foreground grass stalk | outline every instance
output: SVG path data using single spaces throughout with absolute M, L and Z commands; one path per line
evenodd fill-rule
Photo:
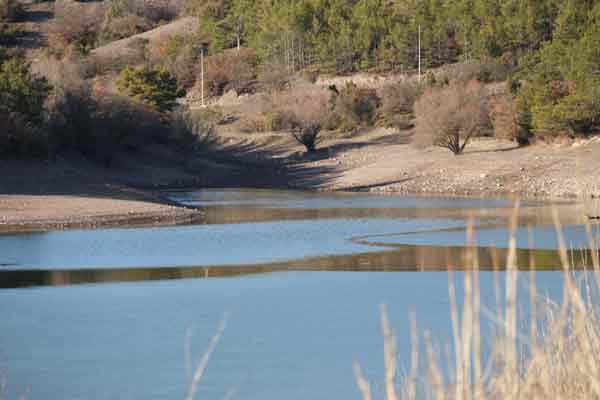
M 228 315 L 226 312 L 225 314 L 220 322 L 216 333 L 212 338 L 193 375 L 190 384 L 188 394 L 185 400 L 191 400 L 195 399 L 198 391 L 198 387 L 203 377 L 209 361 L 212 354 L 217 345 L 221 338 L 225 330 L 227 323 L 228 319 Z
M 391 326 L 388 318 L 387 307 L 384 305 L 381 306 L 381 320 L 382 330 L 384 337 L 384 354 L 386 374 L 385 386 L 386 390 L 386 395 L 388 400 L 397 400 L 395 385 L 396 365 L 396 343 L 395 334 Z
M 590 224 L 586 227 L 592 256 L 581 260 L 592 263 L 595 280 L 589 280 L 585 271 L 581 280 L 573 272 L 575 257 L 569 259 L 558 214 L 554 214 L 560 257 L 564 273 L 564 286 L 561 300 L 555 303 L 549 298 L 544 302 L 540 301 L 536 284 L 534 252 L 530 252 L 529 325 L 522 324 L 523 333 L 518 330 L 518 292 L 517 227 L 518 203 L 510 221 L 511 231 L 506 267 L 505 291 L 502 296 L 497 280 L 495 284 L 497 311 L 484 310 L 500 328 L 490 343 L 492 347 L 484 360 L 482 352 L 481 311 L 479 268 L 472 220 L 467 231 L 467 248 L 465 253 L 464 302 L 459 310 L 451 263 L 449 258 L 449 296 L 454 350 L 446 366 L 440 366 L 440 351 L 432 342 L 429 332 L 424 333 L 426 363 L 424 369 L 419 371 L 418 348 L 419 344 L 415 317 L 411 314 L 411 370 L 405 381 L 401 382 L 400 399 L 471 400 L 548 400 L 553 399 L 600 400 L 600 308 L 597 303 L 600 285 L 600 263 L 597 242 Z M 393 380 L 397 363 L 389 358 L 395 351 L 395 336 L 389 324 L 386 307 L 382 307 L 382 326 L 384 334 L 386 377 L 386 399 L 398 400 Z M 357 381 L 364 399 L 371 400 L 370 388 L 361 373 L 357 373 Z M 529 244 L 533 245 L 533 236 L 529 230 Z M 484 361 L 487 367 L 482 371 Z

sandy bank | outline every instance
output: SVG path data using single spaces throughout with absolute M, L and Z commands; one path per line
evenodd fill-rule
M 51 163 L 16 161 L 3 161 L 0 165 L 2 172 L 0 179 L 0 232 L 15 232 L 38 231 L 73 228 L 90 228 L 116 226 L 180 224 L 199 220 L 203 216 L 200 210 L 178 206 L 162 196 L 158 191 L 137 189 L 132 185 L 124 183 L 123 176 L 129 175 L 130 181 L 140 183 L 153 181 L 151 177 L 138 174 L 133 170 L 108 171 L 88 163 L 80 161 L 59 161 Z M 157 182 L 162 183 L 162 180 L 157 178 Z

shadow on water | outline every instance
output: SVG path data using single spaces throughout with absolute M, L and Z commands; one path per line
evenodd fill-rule
M 202 279 L 247 276 L 279 272 L 300 271 L 381 272 L 420 272 L 447 271 L 451 265 L 454 270 L 463 270 L 469 266 L 464 262 L 466 249 L 462 247 L 424 246 L 397 245 L 395 250 L 351 255 L 316 257 L 284 262 L 255 265 L 233 266 L 206 266 L 141 268 L 116 268 L 86 269 L 20 270 L 0 271 L 0 289 L 40 286 L 59 286 L 83 284 L 150 281 L 185 279 Z M 517 254 L 519 269 L 528 270 L 535 266 L 536 270 L 561 270 L 559 253 L 555 250 L 525 249 L 518 249 Z M 507 256 L 506 248 L 477 248 L 482 271 L 502 270 Z M 591 257 L 590 250 L 572 250 L 568 258 L 574 260 L 575 268 L 584 268 Z

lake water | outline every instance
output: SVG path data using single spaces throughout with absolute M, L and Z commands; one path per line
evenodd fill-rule
M 492 309 L 495 301 L 492 247 L 501 259 L 508 240 L 507 222 L 514 203 L 508 200 L 417 198 L 355 194 L 322 194 L 295 192 L 211 190 L 169 193 L 174 200 L 206 208 L 206 224 L 191 226 L 69 231 L 0 236 L 0 383 L 6 398 L 81 399 L 184 399 L 188 386 L 188 355 L 196 365 L 225 312 L 230 318 L 201 383 L 198 399 L 359 399 L 352 372 L 352 360 L 358 360 L 374 384 L 383 382 L 383 355 L 378 306 L 388 304 L 392 323 L 398 334 L 399 359 L 406 360 L 409 353 L 408 311 L 415 308 L 420 328 L 427 328 L 443 343 L 450 337 L 447 265 L 461 269 L 466 238 L 465 229 L 471 219 L 476 226 L 481 263 L 482 301 Z M 524 267 L 534 255 L 537 268 L 546 270 L 535 275 L 542 294 L 559 295 L 563 278 L 555 251 L 557 244 L 550 204 L 523 202 L 518 232 L 519 262 Z M 585 248 L 588 242 L 585 228 L 578 224 L 577 205 L 557 204 L 567 242 L 573 248 Z M 460 296 L 462 273 L 454 273 Z

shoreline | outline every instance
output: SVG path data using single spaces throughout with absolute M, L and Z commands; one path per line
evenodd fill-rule
M 94 204 L 85 207 L 82 211 L 74 212 L 68 208 L 62 209 L 65 211 L 53 217 L 40 217 L 28 215 L 27 205 L 23 210 L 25 215 L 0 216 L 0 235 L 13 234 L 38 233 L 44 232 L 80 229 L 102 229 L 184 225 L 202 222 L 204 214 L 200 208 L 178 205 L 167 199 L 163 202 L 148 202 L 137 200 L 113 200 L 107 199 L 102 207 L 94 208 Z M 68 201 L 75 203 L 80 201 L 89 203 L 89 199 L 76 197 Z M 118 207 L 114 207 L 119 211 L 111 212 L 114 202 L 121 202 Z M 0 194 L 0 204 L 6 201 L 6 197 Z M 41 195 L 38 200 L 43 201 L 50 196 Z M 127 211 L 123 210 L 123 206 L 128 207 Z
M 179 210 L 175 209 L 171 211 L 145 212 L 132 212 L 125 214 L 102 215 L 88 216 L 66 216 L 55 219 L 29 219 L 25 218 L 5 223 L 0 220 L 0 235 L 15 234 L 38 233 L 53 231 L 73 230 L 82 229 L 100 229 L 171 226 L 191 224 L 202 221 L 203 213 L 199 210 L 182 208 Z
M 268 143 L 256 142 L 252 152 L 240 153 L 234 151 L 241 146 L 236 136 L 224 136 L 227 142 L 199 159 L 196 165 L 144 155 L 122 158 L 112 168 L 103 168 L 80 158 L 61 159 L 53 162 L 37 162 L 13 160 L 0 160 L 0 234 L 36 232 L 55 230 L 147 226 L 170 226 L 202 222 L 204 215 L 201 207 L 190 207 L 172 201 L 164 196 L 164 191 L 211 189 L 259 189 L 305 191 L 328 193 L 368 193 L 390 196 L 493 198 L 579 203 L 591 221 L 600 217 L 599 140 L 576 146 L 535 145 L 516 149 L 509 143 L 487 140 L 474 141 L 467 152 L 459 157 L 439 149 L 418 150 L 413 147 L 396 132 L 380 130 L 348 138 L 327 138 L 316 153 L 307 154 L 286 136 L 272 134 L 278 140 Z
M 130 210 L 125 212 L 109 213 L 102 213 L 103 210 L 93 210 L 91 205 L 88 215 L 73 213 L 66 209 L 64 213 L 54 218 L 39 218 L 23 216 L 0 216 L 0 235 L 13 234 L 19 234 L 80 229 L 98 229 L 121 228 L 178 226 L 203 222 L 204 213 L 201 208 L 181 205 L 173 202 L 156 193 L 152 193 L 154 198 L 163 198 L 163 202 L 141 202 L 137 200 L 131 200 Z M 387 190 L 363 190 L 355 188 L 332 189 L 282 188 L 276 186 L 268 188 L 255 188 L 248 186 L 211 187 L 195 187 L 174 185 L 171 190 L 190 190 L 211 189 L 240 190 L 282 190 L 319 193 L 345 193 L 349 194 L 358 193 L 386 196 L 402 196 L 425 197 L 481 199 L 499 199 L 550 202 L 569 204 L 577 200 L 577 196 L 555 198 L 512 193 L 484 192 L 476 193 L 472 192 L 464 193 L 416 192 Z M 0 203 L 7 198 L 0 194 Z M 170 190 L 164 186 L 161 190 Z M 52 197 L 41 195 L 41 198 Z M 123 200 L 107 200 L 110 202 Z

